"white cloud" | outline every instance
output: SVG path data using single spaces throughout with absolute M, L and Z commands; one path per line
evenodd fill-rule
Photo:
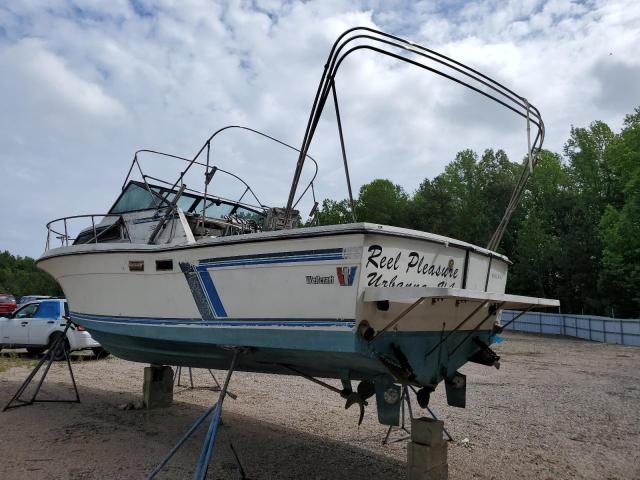
M 532 1 L 420 2 L 361 0 L 294 1 L 164 2 L 28 1 L 0 6 L 0 105 L 4 106 L 0 122 L 0 169 L 2 173 L 0 249 L 37 256 L 43 247 L 43 223 L 56 216 L 105 211 L 115 197 L 134 150 L 148 147 L 188 156 L 193 154 L 213 130 L 235 122 L 265 131 L 295 145 L 300 143 L 319 78 L 332 41 L 345 29 L 358 25 L 374 26 L 408 38 L 464 61 L 513 88 L 539 107 L 547 125 L 547 147 L 559 151 L 572 125 L 585 125 L 598 118 L 618 129 L 624 115 L 640 103 L 640 59 L 635 52 L 640 35 L 640 4 L 631 1 L 601 2 Z M 504 148 L 514 161 L 525 153 L 524 123 L 485 99 L 414 69 L 360 51 L 346 61 L 337 82 L 354 187 L 378 177 L 387 177 L 412 191 L 425 176 L 435 176 L 462 148 Z M 284 204 L 296 157 L 237 131 L 223 133 L 214 150 L 215 162 L 246 177 L 268 203 Z M 332 107 L 328 105 L 311 150 L 320 163 L 319 195 L 337 198 L 346 195 Z M 171 178 L 178 172 L 157 166 Z
M 39 109 L 42 114 L 54 111 L 66 110 L 69 115 L 93 117 L 105 119 L 118 119 L 125 114 L 125 110 L 119 102 L 106 94 L 101 86 L 93 82 L 82 79 L 67 68 L 61 58 L 48 51 L 41 41 L 27 38 L 3 49 L 1 55 L 6 63 L 16 67 L 12 69 L 13 81 L 23 89 L 24 99 L 28 101 L 33 109 Z

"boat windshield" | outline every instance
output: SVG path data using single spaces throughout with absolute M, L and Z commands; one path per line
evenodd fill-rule
M 156 208 L 161 205 L 162 199 L 166 197 L 169 203 L 174 199 L 176 192 L 166 188 L 149 184 L 150 192 L 144 184 L 131 180 L 108 213 L 117 214 Z M 265 217 L 263 213 L 234 202 L 216 198 L 208 197 L 206 203 L 205 216 L 211 218 L 223 218 L 230 215 L 234 215 L 241 219 L 248 220 L 253 220 L 259 223 Z M 201 215 L 205 199 L 201 196 L 183 192 L 176 205 L 186 213 Z
M 160 203 L 160 198 L 153 195 L 143 186 L 133 182 L 130 182 L 127 186 L 109 212 L 110 213 L 122 213 L 153 208 L 157 207 Z

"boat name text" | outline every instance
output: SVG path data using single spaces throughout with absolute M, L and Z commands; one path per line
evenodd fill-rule
M 437 287 L 453 287 L 459 275 L 459 269 L 454 267 L 452 259 L 448 261 L 446 265 L 441 265 L 434 263 L 429 263 L 425 258 L 424 254 L 414 251 L 406 252 L 400 251 L 395 254 L 385 254 L 383 247 L 376 244 L 369 246 L 366 268 L 372 267 L 376 270 L 367 274 L 368 286 L 378 287 L 427 286 L 416 282 L 408 282 L 398 281 L 398 274 L 389 279 L 384 279 L 382 274 L 386 271 L 397 271 L 401 274 L 408 274 L 412 273 L 438 280 Z

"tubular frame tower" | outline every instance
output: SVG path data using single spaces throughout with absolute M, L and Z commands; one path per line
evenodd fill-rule
M 510 220 L 522 196 L 527 182 L 532 173 L 544 140 L 545 130 L 540 113 L 536 107 L 530 104 L 526 98 L 517 94 L 509 88 L 472 68 L 447 56 L 412 42 L 390 34 L 367 27 L 355 27 L 344 32 L 334 43 L 327 60 L 312 106 L 302 143 L 288 199 L 286 210 L 289 215 L 293 208 L 295 196 L 305 160 L 322 114 L 330 95 L 333 99 L 350 203 L 354 222 L 356 221 L 353 195 L 338 103 L 336 84 L 336 77 L 340 67 L 348 56 L 357 51 L 366 50 L 402 61 L 440 76 L 472 90 L 494 101 L 526 120 L 527 142 L 527 154 L 522 171 L 503 216 L 487 246 L 488 250 L 496 250 L 499 245 Z M 532 141 L 531 132 L 531 124 L 537 129 Z

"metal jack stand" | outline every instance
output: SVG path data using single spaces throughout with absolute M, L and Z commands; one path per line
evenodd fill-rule
M 60 403 L 80 403 L 80 399 L 71 364 L 68 353 L 64 347 L 67 332 L 71 324 L 71 320 L 67 320 L 67 323 L 63 332 L 46 352 L 43 357 L 25 380 L 11 399 L 5 406 L 2 411 L 30 405 L 37 402 Z M 37 398 L 43 383 L 54 361 L 55 353 L 60 350 L 63 352 L 68 368 L 75 393 L 75 399 L 71 400 L 47 399 L 41 400 Z M 45 362 L 47 362 L 44 372 L 41 377 L 30 400 L 24 400 L 20 398 L 24 393 Z
M 188 367 L 189 377 L 189 385 L 185 385 L 181 384 L 182 366 L 177 366 L 174 373 L 174 385 L 181 387 L 186 387 L 190 389 L 195 389 L 193 380 L 192 367 Z M 215 383 L 215 385 L 208 388 L 215 393 L 221 391 L 221 386 L 213 373 L 210 369 L 206 369 Z M 236 395 L 229 391 L 227 391 L 227 395 L 233 399 L 237 399 L 237 395 Z
M 174 385 L 179 386 L 187 386 L 181 384 L 181 378 L 182 368 L 181 366 L 177 366 L 174 373 Z M 192 368 L 188 367 L 190 386 L 189 388 L 193 389 L 194 387 L 192 372 Z
M 438 420 L 438 419 L 435 414 L 430 408 L 427 404 L 426 409 L 434 420 Z M 453 441 L 453 438 L 447 430 L 443 426 L 443 430 L 446 435 L 447 435 L 448 439 L 448 441 Z M 417 395 L 417 392 L 415 388 L 411 386 L 411 390 Z
M 384 445 L 404 441 L 410 439 L 410 433 L 405 423 L 405 402 L 406 404 L 406 411 L 408 411 L 410 420 L 414 419 L 410 396 L 410 391 L 416 392 L 413 388 L 405 385 L 402 389 L 402 393 L 400 398 L 401 404 L 401 423 L 397 430 L 402 430 L 409 435 L 388 441 L 394 426 L 389 426 L 385 437 L 382 443 Z M 438 419 L 432 410 L 427 405 L 426 409 L 434 420 L 439 420 Z M 447 436 L 449 441 L 453 441 L 453 438 L 446 429 L 442 428 Z
M 225 398 L 228 393 L 228 386 L 232 375 L 235 368 L 239 351 L 235 349 L 227 375 L 218 400 L 215 404 L 207 409 L 193 424 L 184 435 L 150 474 L 147 478 L 149 480 L 154 480 L 158 474 L 167 464 L 175 454 L 205 420 L 209 415 L 213 414 L 204 442 L 202 451 L 191 480 L 203 480 L 206 478 L 219 426 L 221 422 L 222 406 Z M 237 462 L 243 479 L 245 479 L 244 469 L 240 463 L 234 448 L 231 445 L 231 450 Z

